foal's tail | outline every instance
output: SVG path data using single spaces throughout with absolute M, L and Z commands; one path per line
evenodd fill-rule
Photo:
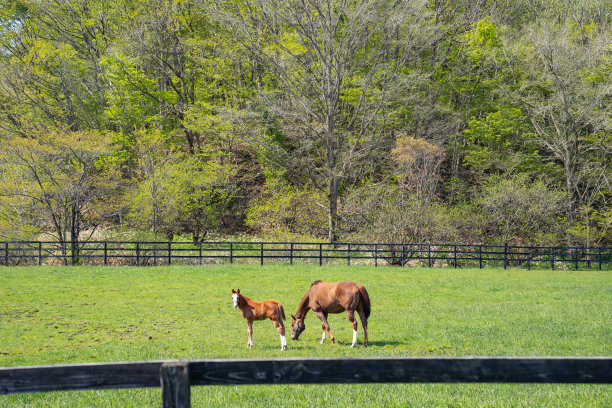
M 360 294 L 361 300 L 363 303 L 363 308 L 366 318 L 369 318 L 371 310 L 371 306 L 370 299 L 368 293 L 366 289 L 363 285 L 358 285 L 359 290 Z
M 280 315 L 281 320 L 286 320 L 286 319 L 283 306 L 279 302 L 278 306 L 278 310 Z

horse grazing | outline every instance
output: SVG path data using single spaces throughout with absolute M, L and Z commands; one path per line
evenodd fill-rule
M 268 300 L 261 302 L 255 301 L 241 294 L 239 289 L 236 290 L 232 289 L 233 306 L 240 309 L 247 324 L 248 334 L 248 340 L 247 347 L 253 348 L 252 331 L 252 325 L 254 320 L 264 320 L 270 318 L 280 334 L 281 346 L 281 350 L 286 350 L 287 344 L 285 334 L 285 328 L 282 321 L 286 319 L 283 306 L 278 302 L 274 300 Z
M 340 313 L 346 310 L 348 318 L 352 325 L 353 329 L 353 341 L 351 347 L 354 347 L 357 341 L 357 322 L 355 318 L 354 311 L 358 312 L 364 331 L 364 347 L 368 346 L 367 320 L 370 315 L 371 307 L 369 296 L 364 286 L 351 281 L 347 281 L 335 283 L 331 283 L 318 280 L 311 284 L 310 288 L 306 293 L 299 304 L 298 309 L 295 315 L 291 315 L 292 319 L 292 333 L 291 338 L 296 341 L 305 328 L 304 320 L 308 311 L 310 308 L 321 321 L 323 330 L 321 344 L 325 342 L 327 330 L 333 345 L 335 340 L 327 320 L 328 313 Z

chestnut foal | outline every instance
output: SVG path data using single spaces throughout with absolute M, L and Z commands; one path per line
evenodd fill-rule
M 283 306 L 278 302 L 274 300 L 266 300 L 262 302 L 255 301 L 241 294 L 239 289 L 236 290 L 232 289 L 233 306 L 240 309 L 247 324 L 248 334 L 248 340 L 247 347 L 253 348 L 252 331 L 252 325 L 254 320 L 263 320 L 269 318 L 277 329 L 279 333 L 281 342 L 281 350 L 286 350 L 287 344 L 285 334 L 285 328 L 282 321 L 286 319 Z

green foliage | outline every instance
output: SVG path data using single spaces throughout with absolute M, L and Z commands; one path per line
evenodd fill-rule
M 263 191 L 258 200 L 254 201 L 248 210 L 246 222 L 248 226 L 268 238 L 286 240 L 305 240 L 319 239 L 326 236 L 326 227 L 327 215 L 325 205 L 325 198 L 320 192 L 303 188 L 293 187 L 281 178 L 269 178 L 264 187 Z
M 407 192 L 402 187 L 384 183 L 375 186 L 371 185 L 358 189 L 353 190 L 346 200 L 342 219 L 351 240 L 366 242 L 411 243 L 416 242 L 453 242 L 462 241 L 451 217 L 451 213 L 446 205 L 434 202 L 420 194 Z
M 160 121 L 159 115 L 158 102 L 167 99 L 171 99 L 172 95 L 167 92 L 158 91 L 156 79 L 147 77 L 145 72 L 138 66 L 138 62 L 124 55 L 115 54 L 102 59 L 101 64 L 106 69 L 109 76 L 113 81 L 113 87 L 107 90 L 107 104 L 104 112 L 110 122 L 118 125 L 127 132 L 135 131 L 144 125 L 154 125 Z
M 521 244 L 527 242 L 536 242 L 546 244 L 547 234 L 559 227 L 562 204 L 565 195 L 560 191 L 549 188 L 543 181 L 530 182 L 524 174 L 507 178 L 492 176 L 488 179 L 476 203 L 480 206 L 490 227 L 493 231 L 492 236 L 499 237 L 501 244 Z
M 612 209 L 596 211 L 591 207 L 586 206 L 580 208 L 578 212 L 579 215 L 572 226 L 567 229 L 567 233 L 577 242 L 581 245 L 586 247 L 599 246 L 606 242 L 611 242 L 612 236 Z
M 112 175 L 105 170 L 103 159 L 110 154 L 110 140 L 107 135 L 94 132 L 59 132 L 31 138 L 12 138 L 6 148 L 0 152 L 0 208 L 2 208 L 0 219 L 4 227 L 0 232 L 6 236 L 32 235 L 36 232 L 43 233 L 59 241 L 78 240 L 81 232 L 95 230 L 103 220 L 115 186 Z
M 229 164 L 221 163 L 216 156 L 210 157 L 203 153 L 186 157 L 171 150 L 168 146 L 168 138 L 158 132 L 141 134 L 135 147 L 138 159 L 138 182 L 135 193 L 131 191 L 126 198 L 126 203 L 132 208 L 127 220 L 137 228 L 152 229 L 154 235 L 161 234 L 169 239 L 178 234 L 192 234 L 195 241 L 201 240 L 208 232 L 217 230 L 221 225 L 221 220 L 227 216 L 228 203 L 232 200 L 234 192 L 232 184 L 236 169 Z
M 463 163 L 481 177 L 493 173 L 514 173 L 519 172 L 543 174 L 554 174 L 559 172 L 555 165 L 540 155 L 539 145 L 535 140 L 528 121 L 519 108 L 507 108 L 506 109 L 490 113 L 483 118 L 470 118 L 468 126 L 464 131 L 465 136 L 464 155 Z
M 472 30 L 466 33 L 468 50 L 467 55 L 475 61 L 479 61 L 483 57 L 483 53 L 491 52 L 494 50 L 499 50 L 502 44 L 501 31 L 499 26 L 495 24 L 489 16 L 488 16 L 475 23 L 472 26 Z
M 550 1 L 482 2 L 428 2 L 423 8 L 409 2 L 338 3 L 331 7 L 291 3 L 228 1 L 10 0 L 0 3 L 0 178 L 0 234 L 5 237 L 35 237 L 50 233 L 62 240 L 70 233 L 70 216 L 56 214 L 59 208 L 80 208 L 83 237 L 101 227 L 119 233 L 160 237 L 189 236 L 198 241 L 210 233 L 255 233 L 271 237 L 425 241 L 438 240 L 604 245 L 612 243 L 609 226 L 612 110 L 610 40 L 612 14 L 603 12 L 601 2 Z M 536 222 L 538 233 L 528 223 L 540 209 L 545 212 Z M 37 185 L 32 169 L 48 169 Z M 32 153 L 21 165 L 15 160 L 19 151 Z M 541 208 L 527 203 L 541 195 Z M 515 213 L 529 214 L 526 219 L 514 219 Z M 513 218 L 513 229 L 503 217 Z M 532 180 L 546 180 L 546 187 Z

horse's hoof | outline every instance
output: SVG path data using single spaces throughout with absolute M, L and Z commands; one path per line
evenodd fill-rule
M 281 350 L 285 350 L 288 348 L 286 347 L 281 347 Z
M 355 346 L 355 344 L 353 344 L 349 347 L 354 348 Z

